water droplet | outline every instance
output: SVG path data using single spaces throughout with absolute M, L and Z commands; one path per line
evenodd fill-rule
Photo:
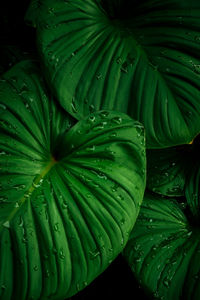
M 28 198 L 27 199 L 31 197 L 31 193 L 32 192 L 28 191 L 24 193 L 24 198 Z
M 192 231 L 191 231 L 187 233 L 187 235 L 189 238 L 192 234 Z
M 89 109 L 90 113 L 94 112 L 95 110 L 94 105 L 90 104 L 92 105 L 89 105 Z
M 122 123 L 122 118 L 120 117 L 115 117 L 111 119 L 112 122 L 119 125 L 120 124 Z
M 11 222 L 7 221 L 3 223 L 3 226 L 7 228 L 10 228 L 10 223 Z
M 22 238 L 22 243 L 25 243 L 25 245 L 28 241 L 29 240 L 25 237 Z
M 108 123 L 106 122 L 102 122 L 98 124 L 91 129 L 94 131 L 96 131 L 104 129 L 104 126 Z
M 189 118 L 193 117 L 193 112 L 192 111 L 188 111 L 187 114 Z
M 116 60 L 117 64 L 121 64 L 120 65 L 122 64 L 122 60 L 121 57 L 118 57 Z
M 9 198 L 5 196 L 1 196 L 0 199 L 0 203 L 6 203 L 8 199 Z
M 74 96 L 72 99 L 71 106 L 73 112 L 76 113 L 77 113 L 77 109 L 75 101 L 75 100 Z
M 91 152 L 95 151 L 95 147 L 96 149 L 95 145 L 92 145 L 88 147 L 87 146 L 86 151 Z
M 99 72 L 96 76 L 97 80 L 103 79 L 102 78 L 102 74 L 100 73 Z
M 97 248 L 96 250 L 92 251 L 89 252 L 90 259 L 94 260 L 94 259 L 98 258 L 99 255 L 100 257 L 100 252 Z
M 50 277 L 50 273 L 48 269 L 46 269 L 45 272 L 45 277 L 48 278 Z
M 17 191 L 21 191 L 21 190 L 25 189 L 26 186 L 22 184 L 22 185 L 13 186 L 13 188 L 17 190 Z
M 104 173 L 100 172 L 96 175 L 101 179 L 107 180 L 107 177 Z
M 5 105 L 0 103 L 0 109 L 5 110 L 6 110 L 6 106 Z
M 53 7 L 49 7 L 48 10 L 49 14 L 54 14 L 55 13 L 55 9 Z
M 88 282 L 86 281 L 83 282 L 83 287 L 86 287 L 88 284 Z
M 45 30 L 46 29 L 50 29 L 52 27 L 47 23 L 45 24 L 44 25 Z
M 91 115 L 92 116 L 89 116 L 88 120 L 90 123 L 94 123 L 96 119 L 95 116 Z
M 164 278 L 163 283 L 165 287 L 169 288 L 170 283 L 169 282 L 168 278 Z
M 118 135 L 117 134 L 116 132 L 112 132 L 110 135 L 110 138 L 114 138 Z
M 33 271 L 38 271 L 38 266 L 36 264 L 33 269 L 35 270 Z
M 19 205 L 17 201 L 15 204 L 15 208 L 19 208 Z
M 63 209 L 68 209 L 68 203 L 65 201 L 63 201 L 62 206 Z
M 5 290 L 6 289 L 6 285 L 4 284 L 2 284 L 1 287 L 2 290 Z
M 117 198 L 119 200 L 123 201 L 124 199 L 125 198 L 121 195 L 117 195 L 116 199 Z
M 120 70 L 124 73 L 126 73 L 127 75 L 128 71 L 128 63 L 125 61 L 121 66 Z
M 36 181 L 37 182 L 33 182 L 32 185 L 35 189 L 36 188 L 40 187 L 40 184 Z
M 98 114 L 103 118 L 107 118 L 109 114 L 109 112 L 107 111 L 102 111 Z
M 125 224 L 125 218 L 123 218 L 120 220 L 120 224 L 123 225 Z
M 57 233 L 59 230 L 59 223 L 55 223 L 54 225 L 54 229 Z
M 59 257 L 63 260 L 65 257 L 65 255 L 63 249 L 61 249 L 59 253 Z

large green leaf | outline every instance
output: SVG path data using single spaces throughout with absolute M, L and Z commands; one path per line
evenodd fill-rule
M 82 289 L 107 267 L 125 246 L 130 232 L 135 222 L 143 196 L 145 181 L 145 164 L 144 135 L 142 125 L 124 114 L 110 111 L 101 111 L 90 115 L 73 126 L 74 122 L 70 116 L 59 107 L 55 103 L 48 95 L 38 69 L 33 62 L 27 60 L 16 65 L 1 78 L 0 87 L 0 226 L 0 298 L 5 300 L 14 299 L 63 299 L 72 295 Z
M 136 277 L 149 295 L 154 299 L 179 300 L 177 299 L 192 300 L 196 300 L 200 299 L 200 228 L 192 224 L 191 220 L 187 220 L 184 213 L 181 209 L 176 200 L 172 200 L 160 198 L 154 195 L 146 194 L 135 226 L 131 234 L 130 239 L 124 252 L 125 257 Z
M 26 17 L 37 29 L 38 48 L 48 82 L 62 106 L 76 118 L 80 119 L 92 111 L 102 109 L 112 109 L 127 113 L 133 118 L 142 122 L 146 128 L 147 146 L 151 148 L 159 148 L 181 144 L 189 143 L 196 134 L 200 132 L 200 17 L 200 0 L 145 0 L 141 1 L 87 0 L 64 0 L 60 1 L 52 0 L 33 0 Z

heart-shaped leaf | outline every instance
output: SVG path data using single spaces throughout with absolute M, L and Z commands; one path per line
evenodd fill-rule
M 37 29 L 38 48 L 43 64 L 46 77 L 61 105 L 76 118 L 80 119 L 92 111 L 102 109 L 112 109 L 127 113 L 133 118 L 142 122 L 146 128 L 147 144 L 148 148 L 159 148 L 173 146 L 180 144 L 189 143 L 200 130 L 200 22 L 200 2 L 195 0 L 169 0 L 121 1 L 97 0 L 64 0 L 60 1 L 52 0 L 33 0 L 27 14 L 27 19 L 32 22 Z
M 154 195 L 146 194 L 134 229 L 131 234 L 130 239 L 125 249 L 124 254 L 132 270 L 142 286 L 153 299 L 174 300 L 180 299 L 193 300 L 200 299 L 200 228 L 193 224 L 191 220 L 187 220 L 183 211 L 175 200 L 164 199 Z
M 74 120 L 48 96 L 44 83 L 40 75 L 40 71 L 33 62 L 27 60 L 16 65 L 0 79 L 0 176 L 1 180 L 0 197 L 0 299 L 62 299 L 69 297 L 85 287 L 108 266 L 124 247 L 138 214 L 142 199 L 145 185 L 145 165 L 144 134 L 142 125 L 124 114 L 108 111 L 102 111 L 92 114 L 74 125 Z

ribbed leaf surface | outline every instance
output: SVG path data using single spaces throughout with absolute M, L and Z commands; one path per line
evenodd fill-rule
M 24 61 L 15 66 L 3 76 L 0 82 L 0 238 L 0 298 L 5 300 L 14 299 L 62 299 L 69 297 L 85 287 L 108 266 L 124 247 L 137 217 L 143 196 L 145 181 L 145 165 L 144 134 L 142 125 L 124 114 L 108 111 L 103 111 L 92 114 L 73 126 L 74 122 L 71 117 L 59 107 L 55 103 L 47 94 L 44 83 L 40 75 L 40 71 L 32 61 Z
M 44 72 L 52 89 L 62 106 L 76 118 L 80 119 L 92 111 L 102 109 L 112 109 L 127 113 L 133 118 L 142 122 L 146 128 L 147 144 L 148 148 L 161 148 L 180 144 L 189 143 L 200 130 L 200 17 L 200 2 L 196 0 L 164 0 L 122 1 L 96 0 L 65 0 L 59 1 L 51 0 L 39 1 L 34 0 L 27 13 L 27 18 L 37 29 L 38 48 L 43 62 Z
M 200 297 L 200 228 L 192 225 L 187 219 L 180 207 L 175 200 L 165 199 L 146 194 L 135 226 L 131 234 L 130 239 L 124 251 L 124 255 L 137 279 L 148 294 L 152 296 L 152 299 L 173 300 L 183 299 L 186 300 L 198 300 Z

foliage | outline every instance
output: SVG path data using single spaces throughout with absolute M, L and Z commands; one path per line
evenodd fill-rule
M 199 0 L 54 0 L 25 0 L 18 3 L 7 3 L 0 11 L 0 237 L 0 299 L 33 300 L 53 299 L 58 300 L 71 299 L 76 300 L 95 299 L 97 294 L 107 300 L 119 295 L 121 290 L 122 298 L 141 289 L 140 299 L 181 300 L 200 300 L 200 161 L 199 157 L 200 109 L 200 7 Z

